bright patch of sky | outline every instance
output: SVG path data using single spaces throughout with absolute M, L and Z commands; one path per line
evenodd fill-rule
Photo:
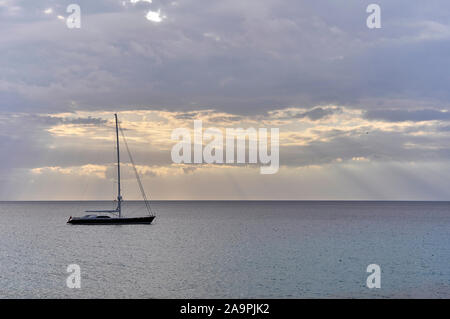
M 160 22 L 167 17 L 162 15 L 160 10 L 156 11 L 151 11 L 151 10 L 147 13 L 146 18 L 150 21 L 159 23 Z
M 152 3 L 152 0 L 130 0 L 131 3 L 135 4 L 139 2 L 143 2 Z
M 448 52 L 450 37 L 450 1 L 378 0 L 382 10 L 382 30 L 373 30 L 366 27 L 367 4 L 347 5 L 335 0 L 309 1 L 170 0 L 166 1 L 132 0 L 72 1 L 82 3 L 82 21 L 89 21 L 80 32 L 70 31 L 64 24 L 67 1 L 46 1 L 0 0 L 0 20 L 4 31 L 0 44 L 0 148 L 9 150 L 0 167 L 0 199 L 51 199 L 82 198 L 84 172 L 93 167 L 110 165 L 112 152 L 98 151 L 111 149 L 113 134 L 111 130 L 112 112 L 119 112 L 132 133 L 131 146 L 141 163 L 153 169 L 142 182 L 155 186 L 156 198 L 216 199 L 220 198 L 321 199 L 449 199 L 450 195 L 450 60 Z M 190 127 L 196 118 L 204 119 L 206 127 L 280 127 L 280 170 L 269 183 L 259 175 L 259 169 L 249 167 L 213 168 L 194 166 L 195 170 L 174 168 L 170 160 L 171 130 L 177 127 Z M 111 197 L 108 178 L 115 172 L 107 170 L 106 179 L 93 175 L 96 192 L 90 192 L 92 199 Z M 28 175 L 29 169 L 62 167 L 58 169 L 43 169 L 41 174 Z M 140 110 L 154 110 L 150 113 L 135 114 Z M 247 192 L 234 191 L 235 184 Z M 48 23 L 53 19 L 61 23 Z

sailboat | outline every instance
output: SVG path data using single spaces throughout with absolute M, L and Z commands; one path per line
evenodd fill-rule
M 129 224 L 151 224 L 155 217 L 153 213 L 141 182 L 127 143 L 122 129 L 120 128 L 125 145 L 128 152 L 142 196 L 149 216 L 139 217 L 122 217 L 122 205 L 123 199 L 121 195 L 120 166 L 119 134 L 119 124 L 117 114 L 115 114 L 115 125 L 117 156 L 117 178 L 118 184 L 117 207 L 112 210 L 90 210 L 84 211 L 90 213 L 97 213 L 83 216 L 84 217 L 72 217 L 71 215 L 67 222 L 68 224 L 91 225 Z

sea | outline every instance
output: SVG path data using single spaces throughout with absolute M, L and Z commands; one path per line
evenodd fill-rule
M 87 209 L 112 209 L 114 203 L 102 201 L 63 201 L 59 202 L 0 202 L 0 298 L 450 298 L 450 202 L 318 201 L 156 201 L 151 204 L 157 215 L 153 225 L 66 225 L 69 216 L 82 216 Z M 144 202 L 124 202 L 124 214 L 131 217 L 145 215 Z M 374 274 L 369 265 L 379 266 L 378 278 L 379 287 L 368 288 L 368 277 Z M 68 266 L 75 264 L 80 269 L 79 288 L 72 288 L 74 270 Z

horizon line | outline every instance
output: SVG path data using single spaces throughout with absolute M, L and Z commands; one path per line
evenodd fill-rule
M 157 200 L 156 199 L 148 201 L 153 202 L 215 202 L 219 201 L 242 202 L 309 202 L 450 202 L 450 199 L 446 200 L 425 200 L 395 199 L 161 199 Z M 115 202 L 115 200 L 107 200 L 101 199 L 95 200 L 73 199 L 63 199 L 59 200 L 0 200 L 0 203 L 15 202 Z M 144 202 L 144 200 L 123 200 L 123 202 Z

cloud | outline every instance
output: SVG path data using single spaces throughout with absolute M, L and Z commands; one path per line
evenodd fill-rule
M 79 118 L 67 119 L 63 119 L 63 123 L 79 124 L 90 125 L 99 125 L 107 123 L 107 120 L 99 118 L 94 118 L 90 117 L 84 118 L 77 117 Z
M 448 111 L 431 109 L 413 110 L 391 110 L 370 110 L 365 113 L 365 118 L 372 120 L 381 120 L 391 122 L 397 122 L 410 121 L 414 122 L 429 121 L 437 120 L 446 121 L 450 121 L 450 112 Z
M 338 158 L 342 161 L 353 161 L 357 158 L 373 161 L 395 161 L 399 162 L 449 159 L 450 150 L 448 146 L 449 131 L 441 120 L 419 125 L 408 123 L 387 121 L 382 122 L 364 118 L 365 113 L 342 107 L 318 107 L 311 110 L 295 109 L 273 110 L 263 117 L 256 115 L 239 116 L 212 110 L 184 112 L 130 111 L 120 113 L 121 126 L 126 130 L 127 140 L 133 150 L 137 164 L 145 166 L 167 166 L 173 164 L 170 158 L 170 150 L 175 142 L 170 138 L 173 128 L 182 127 L 193 129 L 193 119 L 203 120 L 204 128 L 211 126 L 224 130 L 228 127 L 276 127 L 280 129 L 281 164 L 292 167 L 334 164 Z M 18 149 L 33 155 L 24 157 L 28 160 L 15 162 L 16 167 L 32 167 L 53 166 L 63 167 L 88 164 L 105 165 L 114 160 L 111 149 L 114 145 L 114 126 L 112 112 L 82 112 L 51 115 L 10 115 L 0 120 L 3 129 L 0 133 L 5 135 L 12 131 L 17 131 L 15 142 L 10 138 L 1 140 L 11 146 L 5 146 L 13 151 Z M 27 129 L 17 130 L 26 123 Z M 26 152 L 26 145 L 34 145 Z M 322 110 L 317 114 L 312 111 L 317 109 Z M 47 156 L 35 156 L 38 152 Z M 99 152 L 106 156 L 95 156 Z
M 167 16 L 161 15 L 161 11 L 159 8 L 158 11 L 155 11 L 149 10 L 146 15 L 147 20 L 158 23 L 163 21 L 166 17 Z
M 318 108 L 313 108 L 312 110 L 302 113 L 294 115 L 295 118 L 304 118 L 306 117 L 313 121 L 315 121 L 323 118 L 333 114 L 340 111 L 339 110 L 339 109 L 332 108 L 328 108 L 316 107 Z
M 65 14 L 65 6 L 56 1 L 46 1 L 46 7 L 30 1 L 13 2 L 22 8 L 16 17 L 1 11 L 0 27 L 6 31 L 0 42 L 0 48 L 4 53 L 0 59 L 0 71 L 4 76 L 0 82 L 0 109 L 4 111 L 40 111 L 55 112 L 80 110 L 156 108 L 173 110 L 214 109 L 242 114 L 261 114 L 270 110 L 300 105 L 306 109 L 321 105 L 342 105 L 359 109 L 406 108 L 412 105 L 449 107 L 449 95 L 446 85 L 450 79 L 444 66 L 450 64 L 447 53 L 449 24 L 440 13 L 449 9 L 450 4 L 416 4 L 412 7 L 408 1 L 380 1 L 380 6 L 390 15 L 383 15 L 383 27 L 378 33 L 365 27 L 365 4 L 349 6 L 326 0 L 319 6 L 308 1 L 281 3 L 270 0 L 242 3 L 236 0 L 201 3 L 189 0 L 175 6 L 168 2 L 149 3 L 124 6 L 119 2 L 103 1 L 81 2 L 83 27 L 77 31 L 67 29 L 64 24 L 36 15 L 36 11 L 51 7 L 56 15 Z M 154 21 L 162 20 L 162 12 L 170 18 L 157 26 L 146 19 L 146 13 Z M 425 20 L 422 13 L 425 7 L 429 13 Z
M 0 195 L 7 199 L 23 190 L 25 196 L 79 194 L 73 185 L 87 179 L 95 185 L 91 192 L 100 196 L 110 195 L 103 181 L 95 174 L 77 174 L 90 165 L 108 166 L 114 161 L 112 112 L 119 112 L 137 163 L 147 168 L 146 185 L 150 187 L 157 181 L 159 196 L 169 193 L 174 196 L 198 198 L 203 195 L 209 198 L 260 196 L 266 198 L 320 194 L 342 198 L 350 196 L 408 196 L 424 194 L 429 198 L 445 198 L 448 184 L 433 168 L 448 169 L 449 145 L 450 76 L 447 69 L 450 64 L 450 25 L 447 18 L 450 4 L 442 1 L 419 2 L 379 0 L 382 11 L 382 29 L 370 31 L 365 24 L 367 3 L 354 2 L 350 5 L 331 0 L 282 2 L 271 0 L 228 1 L 214 0 L 203 2 L 188 0 L 176 3 L 161 1 L 81 1 L 82 29 L 71 30 L 55 17 L 67 15 L 65 10 L 70 1 L 47 0 L 43 2 L 0 0 L 0 27 L 3 31 L 0 41 L 0 148 L 8 151 L 0 168 Z M 281 165 L 280 174 L 267 183 L 250 167 L 170 167 L 170 132 L 175 127 L 191 127 L 193 119 L 201 119 L 207 127 L 280 127 Z M 52 7 L 52 19 L 42 12 Z M 48 168 L 32 176 L 31 169 Z M 41 187 L 31 185 L 33 178 Z
M 363 110 L 356 110 L 338 106 L 323 106 L 310 109 L 294 108 L 273 110 L 264 115 L 239 115 L 213 110 L 195 110 L 187 112 L 130 110 L 118 113 L 122 127 L 126 130 L 127 139 L 145 187 L 159 198 L 245 198 L 298 198 L 292 191 L 292 187 L 310 188 L 300 196 L 312 198 L 375 198 L 381 199 L 414 196 L 418 198 L 443 198 L 447 193 L 432 185 L 430 178 L 438 176 L 431 166 L 442 167 L 450 160 L 450 133 L 444 121 L 423 122 L 419 126 L 412 122 L 373 121 L 365 118 Z M 107 191 L 115 177 L 114 131 L 113 111 L 82 111 L 82 112 L 51 114 L 1 114 L 0 119 L 0 147 L 8 150 L 8 156 L 4 158 L 0 172 L 0 180 L 4 186 L 0 190 L 0 197 L 8 199 L 33 198 L 85 198 L 81 185 L 88 183 L 92 186 L 89 193 L 92 198 L 110 198 L 111 192 Z M 170 150 L 174 142 L 170 138 L 172 130 L 177 127 L 192 128 L 194 118 L 203 120 L 204 127 L 213 126 L 222 129 L 232 126 L 247 127 L 280 127 L 280 172 L 270 180 L 274 187 L 265 188 L 257 165 L 176 165 L 171 161 Z M 137 198 L 139 191 L 134 185 L 134 174 L 125 154 L 122 158 L 123 176 L 128 198 Z M 382 184 L 380 174 L 390 180 L 391 188 Z M 310 118 L 310 112 L 317 109 L 334 111 L 330 112 L 319 112 Z M 416 183 L 413 190 L 405 191 L 409 181 Z M 419 174 L 414 171 L 419 167 L 429 173 Z M 212 179 L 221 186 L 211 186 Z M 14 194 L 9 189 L 21 190 Z M 235 182 L 229 182 L 232 175 Z M 444 179 L 439 185 L 446 185 Z M 370 187 L 363 183 L 372 183 Z
M 94 175 L 100 178 L 105 178 L 105 174 L 107 170 L 107 166 L 87 164 L 88 165 L 84 165 L 75 167 L 61 167 L 57 166 L 49 167 L 39 167 L 31 169 L 30 172 L 35 175 L 39 175 L 47 173 L 54 173 L 68 175 L 85 175 L 90 176 Z
M 152 0 L 130 0 L 131 3 L 136 4 L 136 3 L 143 2 L 152 3 Z

